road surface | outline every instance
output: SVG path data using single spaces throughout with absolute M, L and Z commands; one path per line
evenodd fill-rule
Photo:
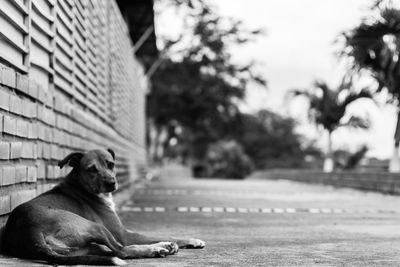
M 230 180 L 194 179 L 178 177 L 167 177 L 151 184 L 151 186 L 136 193 L 122 208 L 120 213 L 127 227 L 152 235 L 197 237 L 206 241 L 208 246 L 202 250 L 182 250 L 176 255 L 161 259 L 145 259 L 130 261 L 134 266 L 400 266 L 400 197 L 364 192 L 348 189 L 338 189 L 327 186 L 305 184 L 287 181 L 275 181 L 258 179 L 238 180 Z

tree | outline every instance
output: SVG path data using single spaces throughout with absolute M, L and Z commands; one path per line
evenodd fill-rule
M 242 179 L 249 175 L 252 171 L 253 167 L 252 163 L 250 159 L 245 153 L 241 145 L 233 140 L 227 141 L 223 140 L 212 144 L 209 146 L 205 157 L 203 166 L 205 171 L 205 177 L 226 178 Z
M 154 138 L 150 138 L 151 142 L 159 142 L 157 146 L 166 147 L 176 128 L 180 128 L 184 134 L 179 136 L 177 141 L 187 145 L 190 157 L 200 159 L 206 154 L 207 145 L 218 140 L 229 137 L 240 113 L 238 106 L 239 102 L 243 99 L 250 83 L 255 83 L 266 86 L 265 80 L 253 71 L 254 63 L 240 65 L 233 62 L 229 47 L 236 45 L 242 45 L 252 40 L 260 31 L 250 31 L 244 28 L 242 22 L 229 18 L 220 17 L 212 8 L 203 1 L 192 1 L 178 0 L 174 2 L 179 6 L 183 5 L 189 7 L 190 11 L 188 15 L 185 37 L 175 41 L 167 40 L 158 68 L 151 77 L 152 89 L 148 95 L 147 112 Z
M 303 141 L 301 136 L 297 135 L 294 130 L 296 123 L 292 118 L 288 118 L 268 110 L 261 110 L 254 114 L 241 114 L 235 130 L 235 139 L 243 147 L 245 152 L 252 160 L 256 169 L 275 168 L 298 168 L 303 166 L 305 154 L 302 148 Z
M 347 121 L 343 122 L 343 118 L 346 112 L 346 109 L 348 105 L 361 98 L 368 98 L 372 99 L 372 94 L 365 88 L 356 93 L 351 82 L 346 82 L 344 79 L 337 88 L 333 89 L 328 86 L 325 82 L 316 81 L 311 89 L 296 89 L 291 91 L 290 94 L 295 97 L 300 96 L 306 97 L 309 102 L 309 110 L 308 112 L 310 120 L 328 132 L 328 145 L 324 165 L 324 171 L 329 172 L 333 171 L 334 166 L 332 144 L 332 133 L 340 127 L 348 127 L 365 129 L 369 129 L 369 120 L 356 116 L 351 116 Z
M 400 97 L 400 64 L 399 60 L 400 48 L 400 9 L 393 7 L 392 1 L 377 1 L 372 9 L 377 15 L 361 22 L 358 26 L 343 34 L 345 42 L 341 55 L 346 57 L 351 62 L 350 66 L 354 77 L 365 72 L 376 80 L 378 85 L 376 89 L 377 93 L 385 89 L 390 93 L 391 99 L 388 101 L 399 103 Z M 394 149 L 394 154 L 390 166 L 390 170 L 400 172 L 399 152 L 400 134 L 400 113 L 398 113 L 398 119 L 395 136 Z

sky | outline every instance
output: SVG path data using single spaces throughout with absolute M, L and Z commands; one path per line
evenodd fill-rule
M 240 62 L 257 61 L 257 71 L 267 79 L 268 89 L 254 87 L 249 89 L 243 109 L 250 112 L 263 108 L 271 109 L 276 112 L 294 117 L 299 123 L 296 131 L 311 139 L 315 139 L 320 147 L 326 147 L 327 137 L 308 122 L 306 109 L 307 105 L 305 100 L 300 99 L 288 102 L 285 97 L 288 90 L 295 88 L 308 88 L 312 83 L 316 79 L 325 81 L 333 87 L 338 84 L 344 72 L 344 65 L 338 59 L 335 53 L 339 48 L 334 42 L 340 33 L 355 26 L 369 13 L 368 8 L 372 1 L 364 0 L 215 0 L 209 2 L 216 6 L 219 14 L 236 18 L 242 20 L 249 29 L 264 28 L 265 34 L 252 43 L 242 47 L 232 47 L 231 52 L 235 61 Z M 376 106 L 365 99 L 351 105 L 348 109 L 349 114 L 355 114 L 369 117 L 372 123 L 372 127 L 368 132 L 357 130 L 337 130 L 333 136 L 333 147 L 354 150 L 364 144 L 369 146 L 368 156 L 383 158 L 391 158 L 393 147 L 393 138 L 396 120 L 396 109 L 392 106 L 385 105 L 385 95 L 377 97 L 380 104 Z M 171 10 L 158 10 L 156 18 L 156 28 L 157 34 L 172 36 L 178 36 L 182 29 L 181 19 Z M 368 79 L 364 83 L 369 84 Z

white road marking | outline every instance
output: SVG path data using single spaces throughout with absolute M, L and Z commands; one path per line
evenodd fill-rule
M 228 207 L 226 207 L 225 210 L 226 212 L 231 213 L 235 213 L 237 211 L 236 208 Z
M 298 211 L 296 209 L 292 208 L 286 208 L 285 211 L 287 213 L 295 213 Z
M 206 213 L 263 213 L 288 214 L 299 213 L 324 214 L 339 214 L 346 213 L 350 214 L 379 213 L 396 213 L 396 211 L 383 210 L 361 209 L 351 209 L 329 208 L 286 208 L 249 208 L 241 207 L 237 208 L 233 207 L 187 207 L 183 206 L 174 208 L 172 207 L 164 207 L 160 206 L 152 207 L 143 207 L 123 205 L 119 210 L 121 212 L 144 212 L 148 213 L 157 212 L 163 212 L 172 211 L 197 213 L 201 212 Z
M 188 212 L 189 208 L 188 210 L 188 207 L 179 207 L 178 206 L 177 211 L 182 212 Z
M 275 213 L 285 213 L 285 210 L 281 208 L 274 208 L 273 211 Z
M 310 208 L 309 211 L 311 213 L 320 213 L 321 212 L 320 209 L 314 208 Z
M 220 212 L 218 213 L 223 212 L 224 212 L 224 208 L 222 207 L 214 207 L 213 210 L 215 212 Z
M 272 209 L 270 208 L 262 208 L 261 211 L 263 213 L 272 213 Z
M 203 212 L 212 212 L 212 208 L 210 207 L 202 207 L 201 210 Z
M 144 209 L 144 212 L 154 212 L 154 208 L 152 207 L 144 207 L 143 211 Z
M 155 212 L 165 212 L 166 210 L 166 208 L 164 207 L 155 207 Z
M 247 213 L 250 211 L 246 208 L 238 208 L 238 212 L 241 213 Z
M 196 207 L 190 207 L 189 210 L 189 212 L 200 212 L 200 208 Z

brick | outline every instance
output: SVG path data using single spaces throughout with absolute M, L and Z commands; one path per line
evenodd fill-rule
M 36 99 L 38 98 L 38 84 L 34 82 L 30 82 L 29 84 L 28 93 L 30 96 Z
M 7 67 L 3 67 L 3 70 L 2 81 L 4 85 L 14 88 L 16 87 L 16 72 L 12 69 Z
M 44 121 L 48 124 L 52 126 L 56 125 L 55 124 L 55 115 L 53 111 L 47 108 L 45 108 L 43 113 Z
M 54 176 L 54 166 L 50 165 L 47 165 L 47 166 L 46 170 L 47 168 L 46 177 L 48 179 L 52 179 L 56 178 Z
M 37 165 L 37 178 L 40 179 L 45 179 L 46 177 L 46 166 L 44 164 L 41 164 Z
M 33 166 L 29 166 L 27 170 L 27 181 L 30 182 L 36 182 L 37 180 L 38 173 L 38 169 L 37 168 Z
M 38 91 L 37 99 L 42 103 L 46 102 L 45 101 L 45 90 L 43 86 L 38 85 L 37 89 Z
M 10 166 L 7 166 L 3 167 L 3 174 L 2 185 L 8 185 L 15 184 L 15 167 Z
M 29 123 L 28 126 L 28 138 L 31 139 L 37 139 L 38 137 L 38 127 L 37 123 Z
M 37 104 L 35 103 L 30 103 L 29 106 L 29 114 L 30 118 L 36 118 L 37 116 Z
M 29 80 L 27 75 L 23 75 L 19 73 L 17 73 L 16 78 L 16 89 L 27 94 L 28 94 L 29 88 Z
M 27 167 L 25 166 L 19 166 L 15 167 L 15 183 L 19 183 L 26 182 L 27 180 Z
M 28 122 L 27 122 L 23 120 L 18 119 L 16 122 L 16 136 L 23 137 L 28 137 Z
M 45 140 L 51 142 L 53 141 L 53 135 L 52 128 L 51 128 L 47 126 L 46 125 L 44 129 L 45 129 L 44 141 Z
M 54 100 L 55 104 L 54 102 L 54 108 L 58 111 L 62 113 L 63 113 L 64 109 L 64 105 L 65 99 L 59 95 L 56 95 Z
M 36 194 L 36 190 L 32 189 L 33 190 L 25 190 L 17 192 L 11 194 L 11 208 L 12 210 L 21 204 L 33 198 Z
M 38 145 L 37 144 L 33 144 L 33 159 L 37 159 L 38 157 Z
M 41 122 L 39 125 L 38 123 L 38 139 L 42 140 L 46 140 L 45 137 L 45 128 L 48 126 L 44 126 Z
M 22 116 L 26 117 L 27 118 L 31 118 L 30 113 L 30 106 L 31 102 L 29 100 L 21 99 L 22 106 L 21 108 L 21 112 Z
M 38 106 L 37 104 L 37 118 L 42 121 L 44 122 L 44 106 L 39 104 Z
M 37 158 L 43 158 L 43 144 L 42 142 L 38 142 L 37 147 Z
M 3 132 L 8 134 L 11 135 L 15 135 L 16 129 L 16 120 L 10 117 L 5 115 L 3 121 Z
M 22 142 L 12 142 L 11 144 L 11 148 L 10 159 L 16 159 L 21 158 L 22 154 Z
M 58 130 L 54 128 L 53 131 L 53 142 L 58 144 L 62 143 L 60 142 L 61 140 L 61 131 Z
M 21 157 L 25 159 L 33 159 L 33 152 L 34 148 L 33 143 L 24 142 L 22 145 L 22 148 Z
M 59 160 L 58 155 L 59 154 L 58 151 L 58 146 L 53 144 L 51 144 L 51 158 L 57 160 Z
M 43 143 L 43 149 L 42 153 L 43 153 L 42 157 L 45 159 L 51 159 L 51 148 L 49 144 L 45 143 Z
M 54 96 L 53 95 L 49 90 L 46 94 L 45 98 L 45 102 L 46 106 L 50 107 L 51 109 L 53 106 L 54 100 Z
M 20 115 L 22 114 L 22 99 L 15 95 L 10 95 L 10 112 Z
M 0 142 L 0 159 L 7 160 L 10 158 L 10 143 L 8 142 Z
M 0 90 L 0 109 L 2 109 L 8 111 L 9 111 L 10 105 L 10 97 L 9 93 Z
M 4 215 L 10 212 L 11 212 L 11 200 L 10 195 L 6 195 L 4 196 L 0 196 L 0 215 Z

